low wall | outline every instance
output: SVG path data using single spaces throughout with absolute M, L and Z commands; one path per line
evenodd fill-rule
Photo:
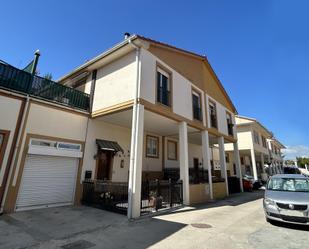
M 209 200 L 210 200 L 209 193 L 209 186 L 206 182 L 206 184 L 190 184 L 190 204 L 196 204 L 203 203 Z
M 217 182 L 213 183 L 213 195 L 214 199 L 221 199 L 226 197 L 227 195 L 226 191 L 226 187 L 225 182 Z

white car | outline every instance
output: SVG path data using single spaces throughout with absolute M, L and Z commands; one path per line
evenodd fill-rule
M 267 184 L 263 204 L 266 217 L 267 221 L 273 220 L 290 223 L 299 224 L 309 225 L 309 178 L 305 176 L 301 175 L 293 174 L 278 174 L 280 175 L 275 175 L 270 178 Z

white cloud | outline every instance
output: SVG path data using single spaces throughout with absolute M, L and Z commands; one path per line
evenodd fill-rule
M 303 145 L 298 145 L 294 146 L 286 146 L 286 149 L 283 149 L 282 151 L 285 156 L 285 159 L 295 159 L 297 157 L 309 157 L 309 146 Z

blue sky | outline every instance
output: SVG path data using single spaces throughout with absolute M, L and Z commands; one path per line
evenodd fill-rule
M 123 39 L 123 32 L 136 33 L 202 54 L 206 55 L 236 106 L 239 114 L 256 118 L 271 130 L 288 148 L 288 157 L 309 155 L 309 133 L 308 129 L 309 117 L 308 109 L 309 77 L 309 33 L 308 29 L 309 19 L 309 1 L 261 0 L 207 1 L 129 1 L 71 0 L 19 1 L 9 0 L 1 3 L 0 58 L 18 67 L 24 67 L 31 60 L 36 49 L 40 49 L 42 55 L 39 64 L 40 74 L 51 73 L 56 79 Z

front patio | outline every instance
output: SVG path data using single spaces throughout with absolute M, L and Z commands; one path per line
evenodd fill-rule
M 197 126 L 188 124 L 143 108 L 142 114 L 136 124 L 137 129 L 132 128 L 133 109 L 128 109 L 94 118 L 90 124 L 93 133 L 87 139 L 87 146 L 92 150 L 96 161 L 95 165 L 89 155 L 89 162 L 86 161 L 83 202 L 105 209 L 127 214 L 129 218 L 136 217 L 140 215 L 185 204 L 200 203 L 216 198 L 225 198 L 229 193 L 227 182 L 228 178 L 224 148 L 225 138 L 210 134 L 206 130 L 202 130 Z M 106 161 L 101 155 L 102 151 L 112 151 L 112 157 Z M 100 165 L 106 168 L 107 161 L 110 165 L 106 173 L 99 169 Z M 130 205 L 135 211 L 134 215 L 130 214 Z M 130 188 L 134 192 L 133 199 L 130 195 Z M 135 142 L 130 138 L 135 135 Z M 103 158 L 103 162 L 97 162 Z

